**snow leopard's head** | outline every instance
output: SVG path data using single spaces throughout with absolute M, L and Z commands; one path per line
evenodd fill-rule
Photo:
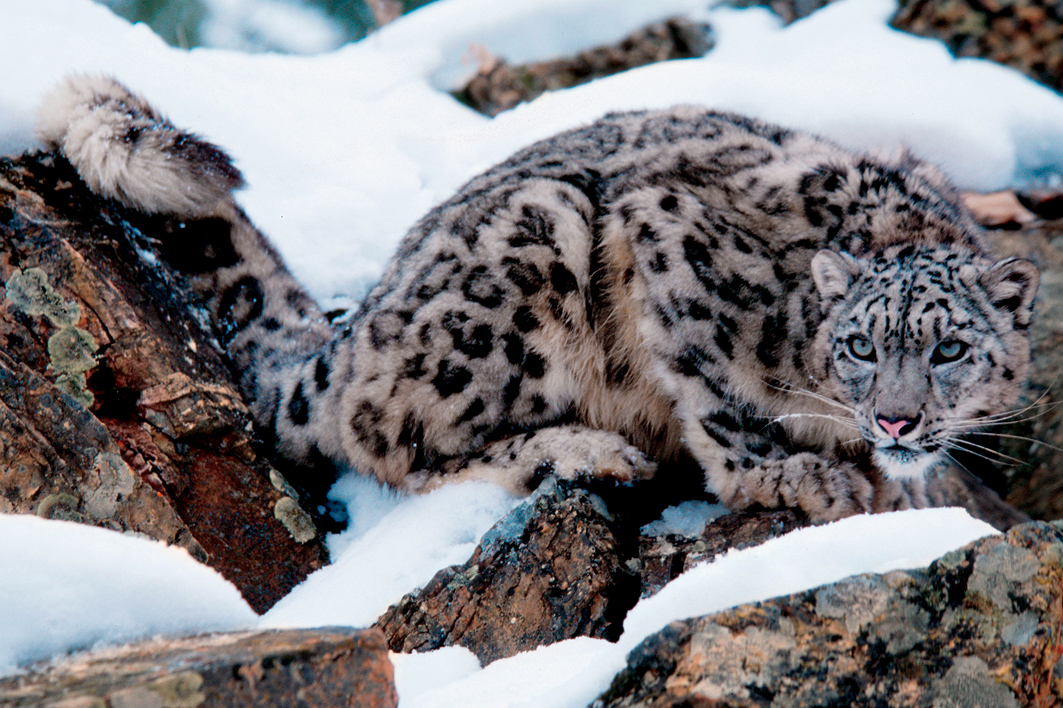
M 882 470 L 894 479 L 921 475 L 951 449 L 977 450 L 978 441 L 961 438 L 1010 410 L 1024 385 L 1029 358 L 1028 330 L 1039 273 L 1031 262 L 1013 258 L 991 263 L 951 246 L 923 247 L 896 244 L 865 258 L 823 250 L 813 258 L 812 272 L 825 314 L 814 341 L 815 372 L 824 392 L 849 409 Z

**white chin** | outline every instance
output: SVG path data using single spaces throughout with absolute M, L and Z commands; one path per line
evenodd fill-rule
M 889 479 L 906 479 L 924 476 L 939 460 L 938 454 L 921 452 L 874 449 L 874 459 Z

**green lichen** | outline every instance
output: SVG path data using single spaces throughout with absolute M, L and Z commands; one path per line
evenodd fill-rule
M 48 519 L 81 522 L 85 520 L 83 515 L 79 512 L 80 500 L 76 497 L 67 493 L 50 494 L 43 498 L 38 504 L 35 512 L 37 516 Z
M 5 286 L 6 297 L 21 311 L 30 316 L 45 316 L 57 330 L 48 340 L 47 347 L 51 368 L 58 373 L 55 385 L 87 408 L 94 404 L 94 395 L 87 389 L 86 373 L 97 365 L 95 354 L 99 347 L 93 336 L 76 325 L 80 320 L 81 309 L 77 302 L 66 302 L 50 285 L 46 274 L 41 268 L 33 267 L 24 271 L 15 269 Z
M 135 488 L 138 477 L 118 454 L 113 452 L 102 452 L 94 459 L 91 474 L 94 478 L 91 485 L 91 491 L 84 499 L 84 510 L 94 518 L 103 520 L 113 518 L 121 501 L 130 497 Z
M 69 326 L 61 329 L 50 337 L 47 343 L 48 354 L 54 368 L 65 373 L 74 374 L 83 374 L 96 366 L 95 353 L 98 349 L 98 345 L 90 333 L 80 328 Z
M 295 499 L 285 496 L 278 500 L 274 506 L 274 516 L 288 531 L 296 542 L 305 543 L 316 537 L 317 531 L 310 517 L 299 505 Z
M 80 318 L 80 306 L 74 302 L 64 302 L 61 296 L 50 286 L 46 273 L 40 268 L 34 267 L 23 271 L 16 269 L 6 284 L 5 288 L 7 296 L 20 310 L 31 316 L 45 316 L 57 328 L 76 325 Z
M 159 695 L 165 708 L 195 708 L 200 705 L 206 700 L 206 696 L 200 689 L 204 682 L 202 675 L 193 671 L 186 671 L 158 679 L 148 684 L 147 688 Z
M 446 589 L 452 591 L 470 584 L 478 577 L 480 568 L 478 564 L 474 564 L 466 570 L 457 572 L 448 584 Z
M 281 473 L 275 469 L 271 468 L 269 475 L 271 485 L 278 491 L 285 495 L 294 499 L 298 497 L 298 493 L 295 490 Z

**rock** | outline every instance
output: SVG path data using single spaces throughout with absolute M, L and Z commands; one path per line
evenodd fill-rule
M 727 551 L 749 548 L 808 525 L 799 512 L 792 510 L 772 511 L 741 511 L 728 513 L 709 522 L 699 536 L 691 538 L 669 534 L 664 536 L 639 536 L 639 555 L 643 598 L 656 594 L 663 586 L 694 566 L 706 562 Z M 934 469 L 928 480 L 928 496 L 933 505 L 938 507 L 957 506 L 966 508 L 971 515 L 989 523 L 1001 531 L 1030 520 L 1029 516 L 1011 506 L 970 472 L 955 465 L 945 464 Z
M 1063 689 L 1063 524 L 1036 522 L 1015 527 L 1006 534 L 986 538 L 936 560 L 928 569 L 856 576 L 813 590 L 671 624 L 630 652 L 626 667 L 593 705 L 598 708 L 629 706 L 810 706 L 839 705 L 984 706 L 1057 705 Z
M 1063 218 L 1063 191 L 1058 189 L 1042 188 L 1036 188 L 1017 193 L 1017 197 L 1021 204 L 1041 218 L 1049 221 Z
M 702 56 L 713 46 L 708 28 L 682 17 L 677 17 L 644 27 L 615 44 L 588 49 L 574 56 L 523 65 L 510 65 L 504 59 L 491 55 L 482 47 L 474 47 L 480 71 L 454 97 L 481 112 L 492 117 L 523 102 L 529 101 L 547 91 L 566 88 L 643 65 L 671 59 Z
M 264 611 L 328 558 L 317 533 L 282 489 L 284 485 L 258 450 L 247 411 L 224 358 L 191 293 L 157 260 L 150 231 L 137 230 L 117 207 L 90 195 L 65 161 L 47 154 L 0 161 L 0 361 L 0 512 L 37 514 L 142 534 L 183 547 L 233 582 L 256 611 Z
M 31 673 L 0 679 L 0 705 L 13 707 L 64 708 L 193 708 L 200 706 L 225 706 L 229 707 L 274 706 L 386 708 L 397 707 L 392 668 L 382 636 L 376 630 L 328 629 L 230 633 L 158 640 L 130 646 L 99 650 L 36 667 Z
M 834 0 L 729 0 L 728 5 L 738 8 L 745 8 L 759 6 L 768 8 L 781 18 L 786 25 L 807 16 L 831 3 Z
M 1008 66 L 1053 89 L 1063 88 L 1063 9 L 1058 3 L 1047 0 L 900 0 L 898 9 L 890 21 L 891 27 L 909 33 L 942 41 L 955 56 L 987 59 Z M 728 0 L 728 4 L 735 7 L 763 6 L 769 8 L 787 24 L 804 17 L 829 4 L 834 0 Z
M 989 229 L 1019 229 L 1036 221 L 1040 215 L 1030 210 L 1023 202 L 1019 195 L 1012 190 L 1005 190 L 987 194 L 973 193 L 968 192 L 961 195 L 965 204 L 979 224 Z M 1045 204 L 1043 199 L 1037 204 Z
M 570 482 L 555 481 L 491 528 L 467 563 L 442 570 L 422 589 L 412 592 L 387 610 L 376 623 L 386 636 L 390 650 L 398 652 L 427 651 L 456 644 L 470 649 L 484 663 L 579 635 L 613 640 L 619 636 L 623 618 L 639 597 L 652 595 L 685 570 L 727 551 L 754 546 L 808 524 L 801 514 L 792 510 L 729 513 L 710 521 L 698 537 L 637 535 L 638 524 L 626 515 L 612 515 L 600 497 Z M 936 501 L 942 506 L 967 504 L 972 513 L 989 511 L 982 516 L 1004 528 L 1027 518 L 1009 507 L 968 473 L 947 467 L 939 473 Z
M 995 249 L 1000 256 L 1018 256 L 1032 259 L 1042 272 L 1031 333 L 1031 364 L 1026 391 L 1013 413 L 998 425 L 989 427 L 972 440 L 983 447 L 977 452 L 1002 467 L 1000 481 L 991 484 L 1004 493 L 1009 503 L 1034 518 L 1053 519 L 1063 516 L 1063 458 L 1063 414 L 1057 389 L 1063 377 L 1063 253 L 1056 247 L 1063 244 L 1063 221 L 1039 221 L 1017 230 L 989 232 Z
M 455 644 L 471 649 L 483 664 L 540 646 L 581 635 L 613 640 L 620 635 L 622 618 L 638 598 L 638 581 L 621 556 L 614 523 L 599 498 L 567 482 L 559 481 L 515 509 L 486 534 L 467 563 L 442 570 L 421 590 L 411 593 L 389 609 L 377 622 L 393 652 L 425 651 Z
M 741 549 L 757 545 L 806 525 L 793 510 L 784 510 L 771 512 L 735 512 L 724 515 L 708 523 L 700 536 L 692 538 L 673 535 L 659 536 L 639 536 L 639 555 L 641 567 L 641 598 L 655 594 L 666 584 L 695 565 L 710 561 L 718 555 L 732 549 Z
M 890 22 L 895 29 L 942 40 L 955 56 L 988 59 L 1014 68 L 1045 85 L 1058 90 L 1063 86 L 1063 9 L 1058 3 L 1044 0 L 901 0 L 899 9 Z

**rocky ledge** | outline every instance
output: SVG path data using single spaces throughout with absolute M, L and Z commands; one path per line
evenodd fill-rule
M 166 269 L 152 224 L 88 194 L 63 159 L 40 153 L 0 161 L 0 471 L 0 511 L 63 519 L 141 534 L 183 547 L 233 582 L 257 611 L 264 611 L 328 558 L 318 526 L 328 515 L 304 502 L 311 490 L 295 490 L 265 457 L 223 356 L 180 279 Z M 854 577 L 818 589 L 672 624 L 637 647 L 597 706 L 796 706 L 802 705 L 1057 706 L 1063 693 L 1063 526 L 1027 519 L 1063 517 L 1063 411 L 1052 392 L 1063 371 L 1063 254 L 1055 246 L 1063 232 L 1063 197 L 1028 193 L 971 201 L 1000 252 L 1035 259 L 1043 273 L 1033 340 L 1035 364 L 1026 399 L 1042 413 L 1012 428 L 1000 451 L 1019 463 L 1000 469 L 978 464 L 940 470 L 930 482 L 935 503 L 960 505 L 1008 534 L 979 541 L 920 570 Z M 448 568 L 385 612 L 372 630 L 331 629 L 171 638 L 73 656 L 0 681 L 0 704 L 80 708 L 223 705 L 394 706 L 396 699 L 387 651 L 423 651 L 450 645 L 465 646 L 485 663 L 571 637 L 617 638 L 627 610 L 691 567 L 730 549 L 756 545 L 805 524 L 793 511 L 722 515 L 693 536 L 645 534 L 622 492 L 558 483 L 519 507 L 487 534 L 466 563 Z M 946 38 L 958 54 L 997 56 L 1059 87 L 1059 20 L 1052 6 L 1024 1 L 1012 3 L 904 3 L 894 23 Z M 703 53 L 711 44 L 700 27 L 676 20 L 638 32 L 616 48 L 601 48 L 549 67 L 515 68 L 488 57 L 478 91 L 499 106 L 526 98 L 506 91 L 534 75 L 537 91 L 555 87 L 545 75 L 591 76 L 663 57 Z M 826 3 L 773 0 L 769 4 L 791 20 Z
M 855 576 L 824 587 L 669 625 L 630 652 L 627 666 L 594 704 L 595 708 L 641 706 L 947 706 L 998 708 L 1059 705 L 1063 684 L 1063 524 L 1038 522 L 1019 525 L 1004 535 L 986 538 L 936 560 L 928 569 Z

